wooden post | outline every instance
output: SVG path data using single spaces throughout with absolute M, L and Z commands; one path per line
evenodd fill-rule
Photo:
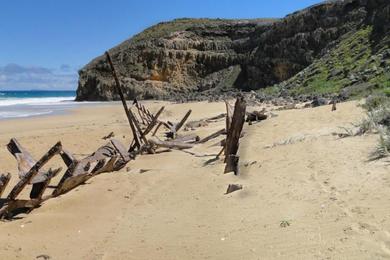
M 189 117 L 192 112 L 192 110 L 189 110 L 179 123 L 178 122 L 175 126 L 175 133 L 177 133 L 182 127 Z
M 134 116 L 128 107 L 119 81 L 115 68 L 113 64 L 110 56 L 108 52 L 105 52 L 107 59 L 112 71 L 112 73 L 116 83 L 116 89 L 120 97 L 127 117 L 129 122 L 130 127 L 133 133 L 135 144 L 139 150 L 141 147 L 141 142 L 137 130 L 138 130 L 135 125 L 135 121 Z
M 226 111 L 227 109 L 226 120 L 226 131 L 228 132 L 232 121 L 233 111 L 233 109 L 229 102 L 226 100 L 225 99 Z
M 239 141 L 245 120 L 246 108 L 246 103 L 243 97 L 238 97 L 236 101 L 233 115 L 230 127 L 228 131 L 226 142 L 225 155 L 226 153 L 225 161 L 227 164 L 225 169 L 225 173 L 229 172 L 233 170 L 238 175 L 238 159 L 237 154 L 239 146 Z

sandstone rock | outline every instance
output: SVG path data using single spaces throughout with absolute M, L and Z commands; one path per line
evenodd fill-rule
M 213 96 L 234 94 L 239 90 L 247 91 L 260 89 L 289 80 L 290 82 L 284 84 L 285 89 L 295 89 L 310 83 L 305 80 L 312 75 L 319 75 L 324 72 L 322 66 L 311 66 L 322 57 L 326 57 L 337 45 L 347 33 L 355 31 L 366 26 L 373 26 L 373 32 L 370 39 L 372 44 L 381 44 L 381 40 L 390 30 L 390 2 L 386 0 L 337 0 L 323 2 L 278 20 L 260 19 L 253 20 L 191 19 L 178 19 L 171 22 L 164 22 L 150 28 L 110 50 L 111 55 L 123 84 L 127 98 L 180 100 L 206 100 Z M 114 83 L 105 57 L 101 56 L 95 59 L 79 71 L 79 82 L 76 100 L 114 100 L 119 99 L 113 88 Z M 374 46 L 363 46 L 358 54 L 354 54 L 356 59 L 364 59 L 370 48 L 380 50 Z M 367 72 L 366 78 L 355 76 L 351 79 L 352 85 L 371 78 L 371 72 Z M 340 76 L 342 72 L 335 70 L 330 73 L 329 80 Z M 328 68 L 334 66 L 334 60 L 326 59 Z M 349 48 L 359 47 L 359 42 L 354 42 Z M 383 57 L 390 53 L 385 51 Z M 346 54 L 344 50 L 339 53 Z

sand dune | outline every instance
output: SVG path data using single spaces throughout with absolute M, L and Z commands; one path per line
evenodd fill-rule
M 328 106 L 318 108 L 281 111 L 273 111 L 277 116 L 260 123 L 244 127 L 245 134 L 240 147 L 241 176 L 223 175 L 224 164 L 220 161 L 205 164 L 212 156 L 198 157 L 179 151 L 139 157 L 120 172 L 103 174 L 63 196 L 48 201 L 28 215 L 20 215 L 16 220 L 0 223 L 0 259 L 32 259 L 44 254 L 54 259 L 378 259 L 390 257 L 390 224 L 389 167 L 385 161 L 367 162 L 368 156 L 377 143 L 377 136 L 373 135 L 340 139 L 332 133 L 359 121 L 365 114 L 355 101 L 339 105 L 336 112 L 331 113 Z M 16 137 L 37 158 L 56 141 L 61 140 L 64 147 L 81 157 L 90 153 L 106 142 L 100 138 L 113 131 L 119 140 L 130 144 L 131 135 L 120 104 L 83 108 L 66 115 L 0 122 L 0 170 L 13 173 L 13 183 L 17 182 L 15 161 L 4 147 L 11 137 Z M 224 103 L 165 104 L 167 109 L 163 117 L 174 120 L 180 118 L 189 109 L 194 110 L 190 120 L 217 115 L 225 110 Z M 217 154 L 220 148 L 214 145 L 220 138 L 192 149 L 197 154 Z M 224 120 L 195 130 L 201 137 L 224 127 Z M 228 195 L 223 195 L 230 183 L 242 184 L 244 189 Z M 145 104 L 155 111 L 163 102 L 149 102 Z M 53 160 L 53 166 L 61 164 L 60 160 Z

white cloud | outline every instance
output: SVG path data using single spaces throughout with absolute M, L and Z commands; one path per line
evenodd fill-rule
M 69 65 L 63 65 L 58 69 L 52 69 L 35 66 L 31 66 L 27 67 L 16 64 L 9 64 L 0 68 L 0 90 L 28 90 L 32 89 L 51 90 L 72 90 L 76 89 L 78 76 L 76 71 L 72 69 Z

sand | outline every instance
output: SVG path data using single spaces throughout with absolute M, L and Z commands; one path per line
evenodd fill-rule
M 357 102 L 338 104 L 338 110 L 332 113 L 329 106 L 310 109 L 275 111 L 276 116 L 260 123 L 243 127 L 246 133 L 241 142 L 240 153 L 241 175 L 223 174 L 224 164 L 220 161 L 206 164 L 210 156 L 198 157 L 179 151 L 139 157 L 120 172 L 101 174 L 69 193 L 48 201 L 28 215 L 20 215 L 13 221 L 0 223 L 0 259 L 34 259 L 42 254 L 53 259 L 381 259 L 390 258 L 390 184 L 389 167 L 385 161 L 368 162 L 368 156 L 376 146 L 378 135 L 369 135 L 340 139 L 331 133 L 343 131 L 338 127 L 348 127 L 365 116 Z M 16 162 L 4 147 L 11 137 L 16 137 L 37 159 L 59 139 L 64 147 L 80 157 L 87 155 L 106 142 L 100 138 L 113 131 L 118 139 L 125 143 L 131 142 L 131 135 L 121 105 L 116 104 L 76 109 L 69 114 L 28 119 L 0 121 L 0 170 L 13 173 L 13 184 L 17 181 Z M 149 102 L 145 105 L 155 111 L 164 103 L 167 109 L 163 117 L 176 121 L 190 108 L 194 111 L 191 120 L 217 115 L 225 110 L 224 103 L 207 103 L 171 104 L 159 102 Z M 216 154 L 220 148 L 213 145 L 221 139 L 216 139 L 192 150 L 199 155 Z M 223 127 L 225 122 L 221 121 L 199 129 L 195 133 L 204 136 Z M 229 183 L 243 184 L 243 190 L 224 195 Z M 59 159 L 52 161 L 53 166 L 63 165 Z

